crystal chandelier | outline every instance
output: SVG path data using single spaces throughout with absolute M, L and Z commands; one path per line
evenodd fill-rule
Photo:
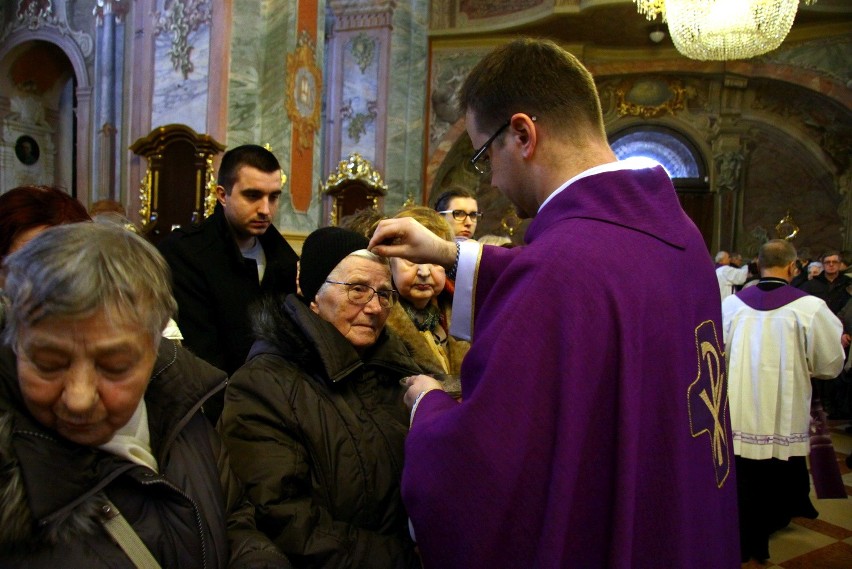
M 726 60 L 750 58 L 773 50 L 780 46 L 793 24 L 799 0 L 633 0 L 637 6 L 637 11 L 651 20 L 660 15 L 668 23 L 669 33 L 675 46 L 681 54 L 691 59 L 706 60 Z M 817 0 L 802 0 L 805 5 L 813 4 Z
M 654 20 L 657 15 L 662 15 L 662 21 L 666 22 L 665 7 L 665 0 L 632 0 L 637 6 L 637 11 L 641 14 L 645 15 L 648 20 Z

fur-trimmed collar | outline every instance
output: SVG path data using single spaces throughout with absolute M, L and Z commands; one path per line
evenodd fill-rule
M 92 493 L 88 499 L 46 524 L 36 524 L 27 497 L 23 473 L 12 444 L 14 433 L 14 418 L 12 412 L 0 411 L 0 553 L 7 555 L 25 555 L 46 545 L 53 546 L 68 544 L 81 536 L 90 535 L 99 531 L 98 524 L 100 504 L 106 503 L 107 499 L 103 492 Z
M 386 326 L 399 336 L 411 353 L 415 361 L 428 373 L 444 373 L 443 364 L 433 352 L 424 336 L 417 328 L 400 303 L 393 305 Z M 458 340 L 448 335 L 446 347 L 450 368 L 449 373 L 453 375 L 459 375 L 463 359 L 470 347 L 469 342 Z M 438 307 L 444 312 L 448 328 L 451 320 L 451 307 L 447 304 L 442 304 Z
M 32 517 L 26 501 L 26 497 L 19 465 L 12 449 L 12 436 L 13 422 L 11 412 L 0 410 L 0 551 L 8 551 L 27 541 L 32 532 L 33 524 Z

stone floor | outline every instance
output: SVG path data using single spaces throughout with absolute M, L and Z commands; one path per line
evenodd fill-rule
M 771 556 L 766 569 L 852 569 L 852 499 L 817 499 L 812 488 L 811 497 L 814 505 L 821 515 L 815 520 L 797 518 L 786 528 L 774 534 L 770 540 L 769 550 Z M 845 464 L 845 457 L 852 453 L 852 435 L 845 431 L 846 427 L 852 425 L 851 421 L 831 421 L 832 439 L 848 496 L 852 496 L 852 472 Z

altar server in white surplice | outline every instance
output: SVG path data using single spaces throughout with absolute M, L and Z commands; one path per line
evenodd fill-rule
M 792 516 L 817 517 L 809 498 L 809 480 L 805 458 L 808 454 L 811 393 L 811 379 L 833 379 L 840 373 L 844 362 L 844 351 L 841 343 L 842 325 L 823 300 L 805 293 L 789 285 L 795 271 L 796 251 L 786 240 L 772 240 L 761 246 L 758 262 L 761 277 L 759 283 L 725 299 L 722 305 L 724 338 L 727 353 L 730 408 L 738 480 L 742 561 L 765 561 L 769 557 L 768 540 L 771 533 L 786 526 Z

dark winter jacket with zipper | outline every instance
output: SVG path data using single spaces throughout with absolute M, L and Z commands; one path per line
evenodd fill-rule
M 201 410 L 202 403 L 226 385 L 225 374 L 164 338 L 145 396 L 152 451 L 158 463 L 160 473 L 99 449 L 69 442 L 35 421 L 27 411 L 18 384 L 14 354 L 7 346 L 0 349 L 0 568 L 130 568 L 134 565 L 100 524 L 107 497 L 118 508 L 163 568 L 290 567 L 288 561 L 254 526 L 253 511 L 230 467 L 222 443 Z
M 266 303 L 255 320 L 258 337 L 245 364 L 230 380 L 220 427 L 237 475 L 244 481 L 257 510 L 257 525 L 286 553 L 296 567 L 365 568 L 419 567 L 408 532 L 407 519 L 400 497 L 404 439 L 408 429 L 408 411 L 404 404 L 400 379 L 420 371 L 399 338 L 383 330 L 376 344 L 360 356 L 349 341 L 330 323 L 320 318 L 294 295 Z

